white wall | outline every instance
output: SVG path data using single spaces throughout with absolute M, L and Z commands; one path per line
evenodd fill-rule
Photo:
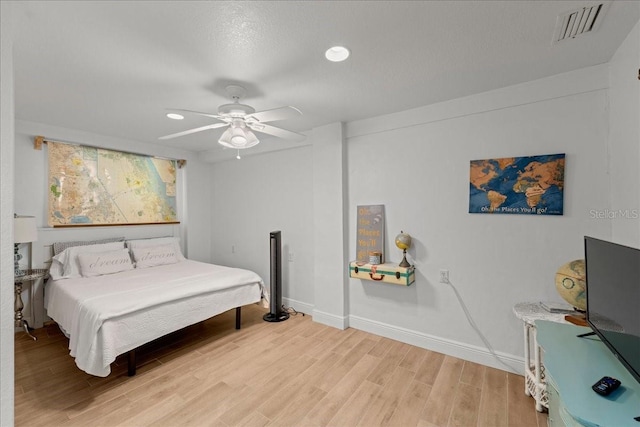
M 610 62 L 610 145 L 611 195 L 610 212 L 605 212 L 606 216 L 610 216 L 613 224 L 613 240 L 618 243 L 640 248 L 640 192 L 637 187 L 640 180 L 640 112 L 640 81 L 638 77 L 640 62 L 640 21 L 623 42 Z M 640 9 L 640 2 L 636 5 Z
M 332 123 L 312 130 L 310 139 L 313 145 L 313 199 L 314 257 L 313 280 L 315 292 L 313 314 L 314 320 L 337 328 L 344 329 L 349 326 L 348 317 L 348 292 L 345 270 L 347 255 L 347 229 L 346 225 L 348 180 L 347 173 L 346 149 L 344 137 L 344 127 L 342 123 Z
M 211 220 L 213 225 L 212 236 L 212 259 L 214 263 L 255 270 L 269 286 L 269 232 L 278 230 L 282 231 L 282 254 L 283 296 L 287 297 L 286 304 L 292 304 L 302 311 L 314 305 L 313 274 L 313 222 L 312 165 L 312 147 L 308 145 L 300 148 L 244 157 L 238 160 L 214 164 L 210 184 L 212 195 Z M 289 261 L 289 254 L 293 254 L 293 261 Z
M 385 204 L 388 260 L 401 261 L 401 253 L 393 244 L 394 235 L 403 230 L 412 235 L 414 244 L 408 253 L 417 270 L 415 285 L 406 288 L 352 279 L 349 288 L 351 324 L 357 327 L 491 365 L 496 362 L 473 346 L 485 347 L 468 323 L 452 289 L 438 282 L 438 269 L 449 269 L 451 283 L 455 286 L 476 323 L 496 351 L 511 355 L 522 355 L 522 326 L 511 311 L 515 303 L 525 301 L 558 300 L 554 282 L 555 271 L 565 262 L 582 257 L 583 235 L 610 237 L 610 222 L 591 219 L 588 212 L 594 206 L 608 206 L 609 183 L 606 157 L 607 121 L 606 67 L 593 68 L 407 112 L 415 119 L 409 126 L 401 121 L 407 118 L 382 117 L 369 121 L 372 130 L 368 135 L 366 123 L 353 124 L 359 134 L 348 141 L 349 183 L 350 254 L 355 254 L 355 206 L 365 204 Z M 477 159 L 550 154 L 566 153 L 564 216 L 530 216 L 468 213 L 469 181 L 469 161 Z M 388 129 L 380 129 L 381 121 Z
M 522 353 L 522 330 L 512 311 L 513 304 L 522 301 L 559 300 L 554 284 L 555 270 L 566 261 L 583 257 L 583 235 L 614 239 L 614 229 L 632 245 L 638 247 L 637 231 L 640 224 L 639 218 L 616 220 L 593 217 L 593 209 L 614 209 L 614 201 L 633 212 L 640 196 L 638 141 L 638 81 L 618 83 L 619 74 L 636 79 L 639 52 L 637 26 L 615 56 L 611 71 L 606 64 L 460 99 L 347 124 L 348 145 L 350 254 L 355 254 L 356 205 L 385 203 L 387 222 L 387 251 L 390 261 L 400 261 L 401 252 L 393 247 L 393 236 L 402 229 L 414 236 L 414 246 L 409 250 L 410 261 L 417 265 L 416 285 L 405 289 L 367 281 L 350 280 L 350 322 L 352 326 L 500 368 L 506 368 L 488 355 L 485 346 L 468 323 L 452 289 L 437 282 L 439 268 L 450 270 L 450 278 L 479 328 L 502 359 L 514 368 Z M 540 217 L 468 214 L 469 161 L 477 158 L 566 153 L 564 216 Z M 615 120 L 609 116 L 610 107 L 622 110 Z M 616 130 L 609 135 L 609 123 Z
M 1 1 L 0 6 L 0 164 L 0 426 L 13 426 L 14 418 L 14 320 L 13 304 L 14 298 L 12 252 L 13 254 L 13 196 L 14 166 L 13 162 L 14 146 L 14 109 L 13 64 L 12 2 Z

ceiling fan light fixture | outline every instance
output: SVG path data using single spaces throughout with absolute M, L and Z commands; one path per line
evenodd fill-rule
M 247 143 L 247 139 L 245 135 L 243 134 L 235 134 L 231 136 L 230 141 L 231 139 L 231 144 L 238 147 L 240 146 L 244 147 Z
M 218 141 L 220 144 L 226 147 L 236 149 L 244 149 L 252 147 L 258 144 L 259 141 L 253 132 L 245 127 L 237 127 L 231 126 L 223 133 Z
M 345 47 L 341 46 L 333 46 L 326 51 L 325 54 L 326 59 L 332 62 L 341 62 L 345 60 L 349 57 L 350 53 L 349 49 Z

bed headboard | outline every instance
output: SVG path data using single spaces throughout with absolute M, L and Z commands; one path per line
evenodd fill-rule
M 169 236 L 180 237 L 183 255 L 187 256 L 184 239 L 180 234 L 180 229 L 179 224 L 170 224 L 166 225 L 124 226 L 90 227 L 48 228 L 38 229 L 38 241 L 32 244 L 32 264 L 34 268 L 49 268 L 53 254 L 53 244 L 56 242 L 79 241 L 88 241 L 104 239 L 114 237 L 124 237 L 128 240 Z

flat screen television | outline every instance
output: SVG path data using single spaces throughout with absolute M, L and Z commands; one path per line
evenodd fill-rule
M 640 382 L 640 250 L 591 237 L 585 236 L 586 295 L 587 303 L 586 320 L 589 325 L 638 382 Z

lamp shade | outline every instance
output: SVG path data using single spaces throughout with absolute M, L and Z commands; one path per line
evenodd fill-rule
M 221 136 L 218 142 L 225 147 L 237 149 L 244 149 L 252 147 L 258 144 L 259 141 L 254 133 L 249 129 L 248 129 L 244 123 L 240 121 L 239 123 L 233 123 Z
M 37 241 L 37 230 L 36 221 L 35 217 L 31 216 L 16 216 L 14 219 L 14 243 L 25 243 Z

